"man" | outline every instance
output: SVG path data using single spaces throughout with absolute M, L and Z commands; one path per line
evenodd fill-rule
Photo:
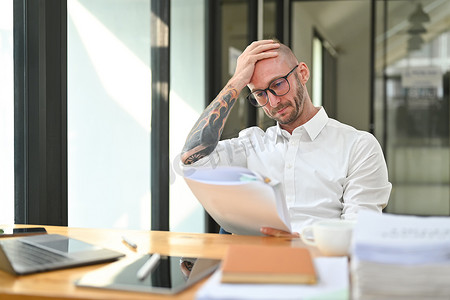
M 392 186 L 388 181 L 387 168 L 380 145 L 371 134 L 350 127 L 328 117 L 323 107 L 314 107 L 308 93 L 306 86 L 310 73 L 306 64 L 299 61 L 288 47 L 272 40 L 255 41 L 245 49 L 238 59 L 235 73 L 217 97 L 204 111 L 188 136 L 181 157 L 182 163 L 194 166 L 204 166 L 229 165 L 246 167 L 283 183 L 285 197 L 291 220 L 292 233 L 285 232 L 272 228 L 260 228 L 263 234 L 275 236 L 298 237 L 301 228 L 318 220 L 331 218 L 354 219 L 360 210 L 367 209 L 380 212 L 387 204 Z M 226 120 L 240 92 L 247 85 L 252 93 L 247 98 L 254 105 L 262 108 L 269 117 L 277 121 L 277 125 L 269 128 L 265 132 L 257 127 L 248 128 L 240 132 L 239 137 L 229 140 L 219 141 Z

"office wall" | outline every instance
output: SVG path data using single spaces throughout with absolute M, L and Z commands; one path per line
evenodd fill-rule
M 312 16 L 302 3 L 298 3 L 294 2 L 292 6 L 293 8 L 292 17 L 291 38 L 292 49 L 298 60 L 305 62 L 309 66 L 311 71 L 312 57 L 312 50 L 313 32 L 314 26 L 321 27 L 316 20 L 314 20 Z M 311 93 L 312 89 L 311 80 L 307 84 L 308 91 Z
M 329 27 L 329 23 L 324 25 L 324 21 L 316 18 L 321 7 L 326 8 L 330 1 L 323 1 L 315 3 L 301 2 L 293 2 L 292 23 L 292 48 L 297 57 L 311 66 L 312 60 L 312 50 L 313 30 L 316 29 L 338 51 L 337 62 L 337 74 L 336 78 L 337 84 L 337 120 L 363 130 L 369 130 L 370 110 L 370 1 L 340 1 L 341 9 L 354 9 L 354 6 L 358 6 L 358 23 L 350 19 L 345 21 L 345 27 L 339 26 Z M 362 25 L 351 31 L 347 28 L 357 23 Z M 311 92 L 311 81 L 307 86 Z
M 335 45 L 339 48 L 337 72 L 337 118 L 342 122 L 353 126 L 359 129 L 368 131 L 370 124 L 370 37 L 369 25 L 370 19 L 370 1 L 367 1 L 367 7 L 360 12 L 365 15 L 364 20 L 367 20 L 362 29 L 354 34 L 345 34 L 334 40 Z

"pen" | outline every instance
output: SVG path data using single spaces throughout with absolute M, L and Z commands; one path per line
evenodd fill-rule
M 138 248 L 137 247 L 137 244 L 132 241 L 131 240 L 124 236 L 122 236 L 122 238 L 123 242 L 124 242 L 130 247 L 134 249 Z
M 271 181 L 271 179 L 267 177 L 259 175 L 259 174 L 252 175 L 252 174 L 241 173 L 241 175 L 239 179 L 241 181 L 256 181 L 260 180 L 264 182 L 265 183 L 270 183 Z
M 148 276 L 151 271 L 155 268 L 160 259 L 160 255 L 161 254 L 155 253 L 151 255 L 151 256 L 138 271 L 137 274 L 138 279 L 142 281 L 143 280 Z

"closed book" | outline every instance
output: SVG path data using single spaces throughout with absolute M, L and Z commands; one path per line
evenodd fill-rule
M 307 248 L 296 248 L 284 246 L 248 245 L 230 245 L 223 260 L 222 267 L 222 277 L 221 281 L 225 283 L 270 283 L 303 284 L 314 284 L 318 281 L 312 258 Z

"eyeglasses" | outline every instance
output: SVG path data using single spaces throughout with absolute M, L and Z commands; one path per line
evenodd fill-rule
M 267 91 L 269 91 L 275 96 L 282 96 L 287 94 L 290 90 L 290 84 L 288 80 L 289 75 L 299 66 L 297 64 L 287 75 L 273 80 L 266 89 L 262 89 L 256 90 L 247 95 L 246 99 L 247 98 L 253 106 L 258 107 L 262 107 L 266 105 L 269 101 L 269 97 L 268 96 Z

